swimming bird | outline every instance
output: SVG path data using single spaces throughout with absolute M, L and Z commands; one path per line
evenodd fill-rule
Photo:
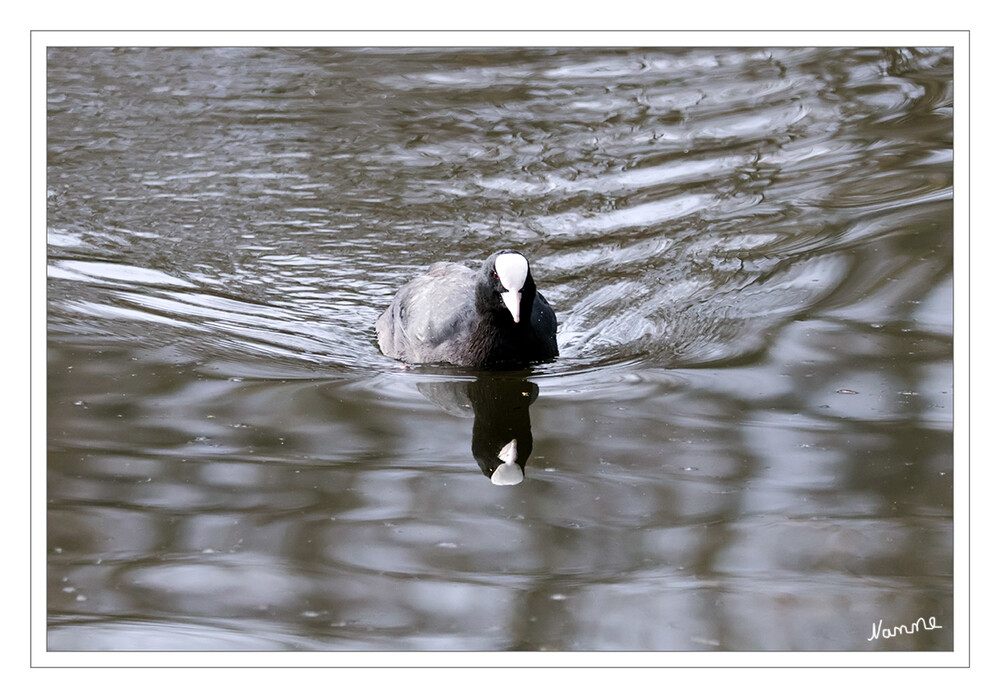
M 427 272 L 402 286 L 376 322 L 376 332 L 380 349 L 385 355 L 410 363 L 428 363 L 443 362 L 469 368 L 518 368 L 533 363 L 552 360 L 558 355 L 556 335 L 557 323 L 555 313 L 536 287 L 526 258 L 518 252 L 506 250 L 492 254 L 478 271 L 459 263 L 439 262 L 431 265 Z

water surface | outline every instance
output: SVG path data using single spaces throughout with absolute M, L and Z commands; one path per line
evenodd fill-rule
M 946 49 L 51 49 L 48 56 L 48 645 L 50 650 L 950 650 L 953 646 L 952 398 L 952 53 Z M 475 263 L 501 247 L 521 249 L 559 318 L 560 359 L 527 371 L 494 373 L 401 364 L 379 354 L 372 326 L 398 286 L 437 260 Z M 872 623 L 909 624 L 933 615 L 944 628 L 870 642 Z M 517 440 L 512 485 L 494 485 L 500 450 Z

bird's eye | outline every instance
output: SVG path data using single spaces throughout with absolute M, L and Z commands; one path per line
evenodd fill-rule
M 495 279 L 499 279 L 500 278 L 498 274 L 494 271 L 493 276 Z

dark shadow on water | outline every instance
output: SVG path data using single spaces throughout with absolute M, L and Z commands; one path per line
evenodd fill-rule
M 495 485 L 516 485 L 523 480 L 525 467 L 533 445 L 529 407 L 539 395 L 539 387 L 521 376 L 480 375 L 473 381 L 422 382 L 417 384 L 417 389 L 432 402 L 451 414 L 474 417 L 472 433 L 472 453 L 481 470 Z

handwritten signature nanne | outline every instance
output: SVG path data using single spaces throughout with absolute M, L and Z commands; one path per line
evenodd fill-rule
M 899 625 L 882 629 L 883 620 L 879 619 L 878 623 L 872 623 L 872 635 L 867 639 L 870 642 L 880 637 L 887 639 L 895 637 L 902 634 L 914 634 L 922 629 L 925 630 L 942 629 L 943 627 L 936 624 L 936 619 L 933 615 L 927 620 L 921 618 L 909 625 Z

